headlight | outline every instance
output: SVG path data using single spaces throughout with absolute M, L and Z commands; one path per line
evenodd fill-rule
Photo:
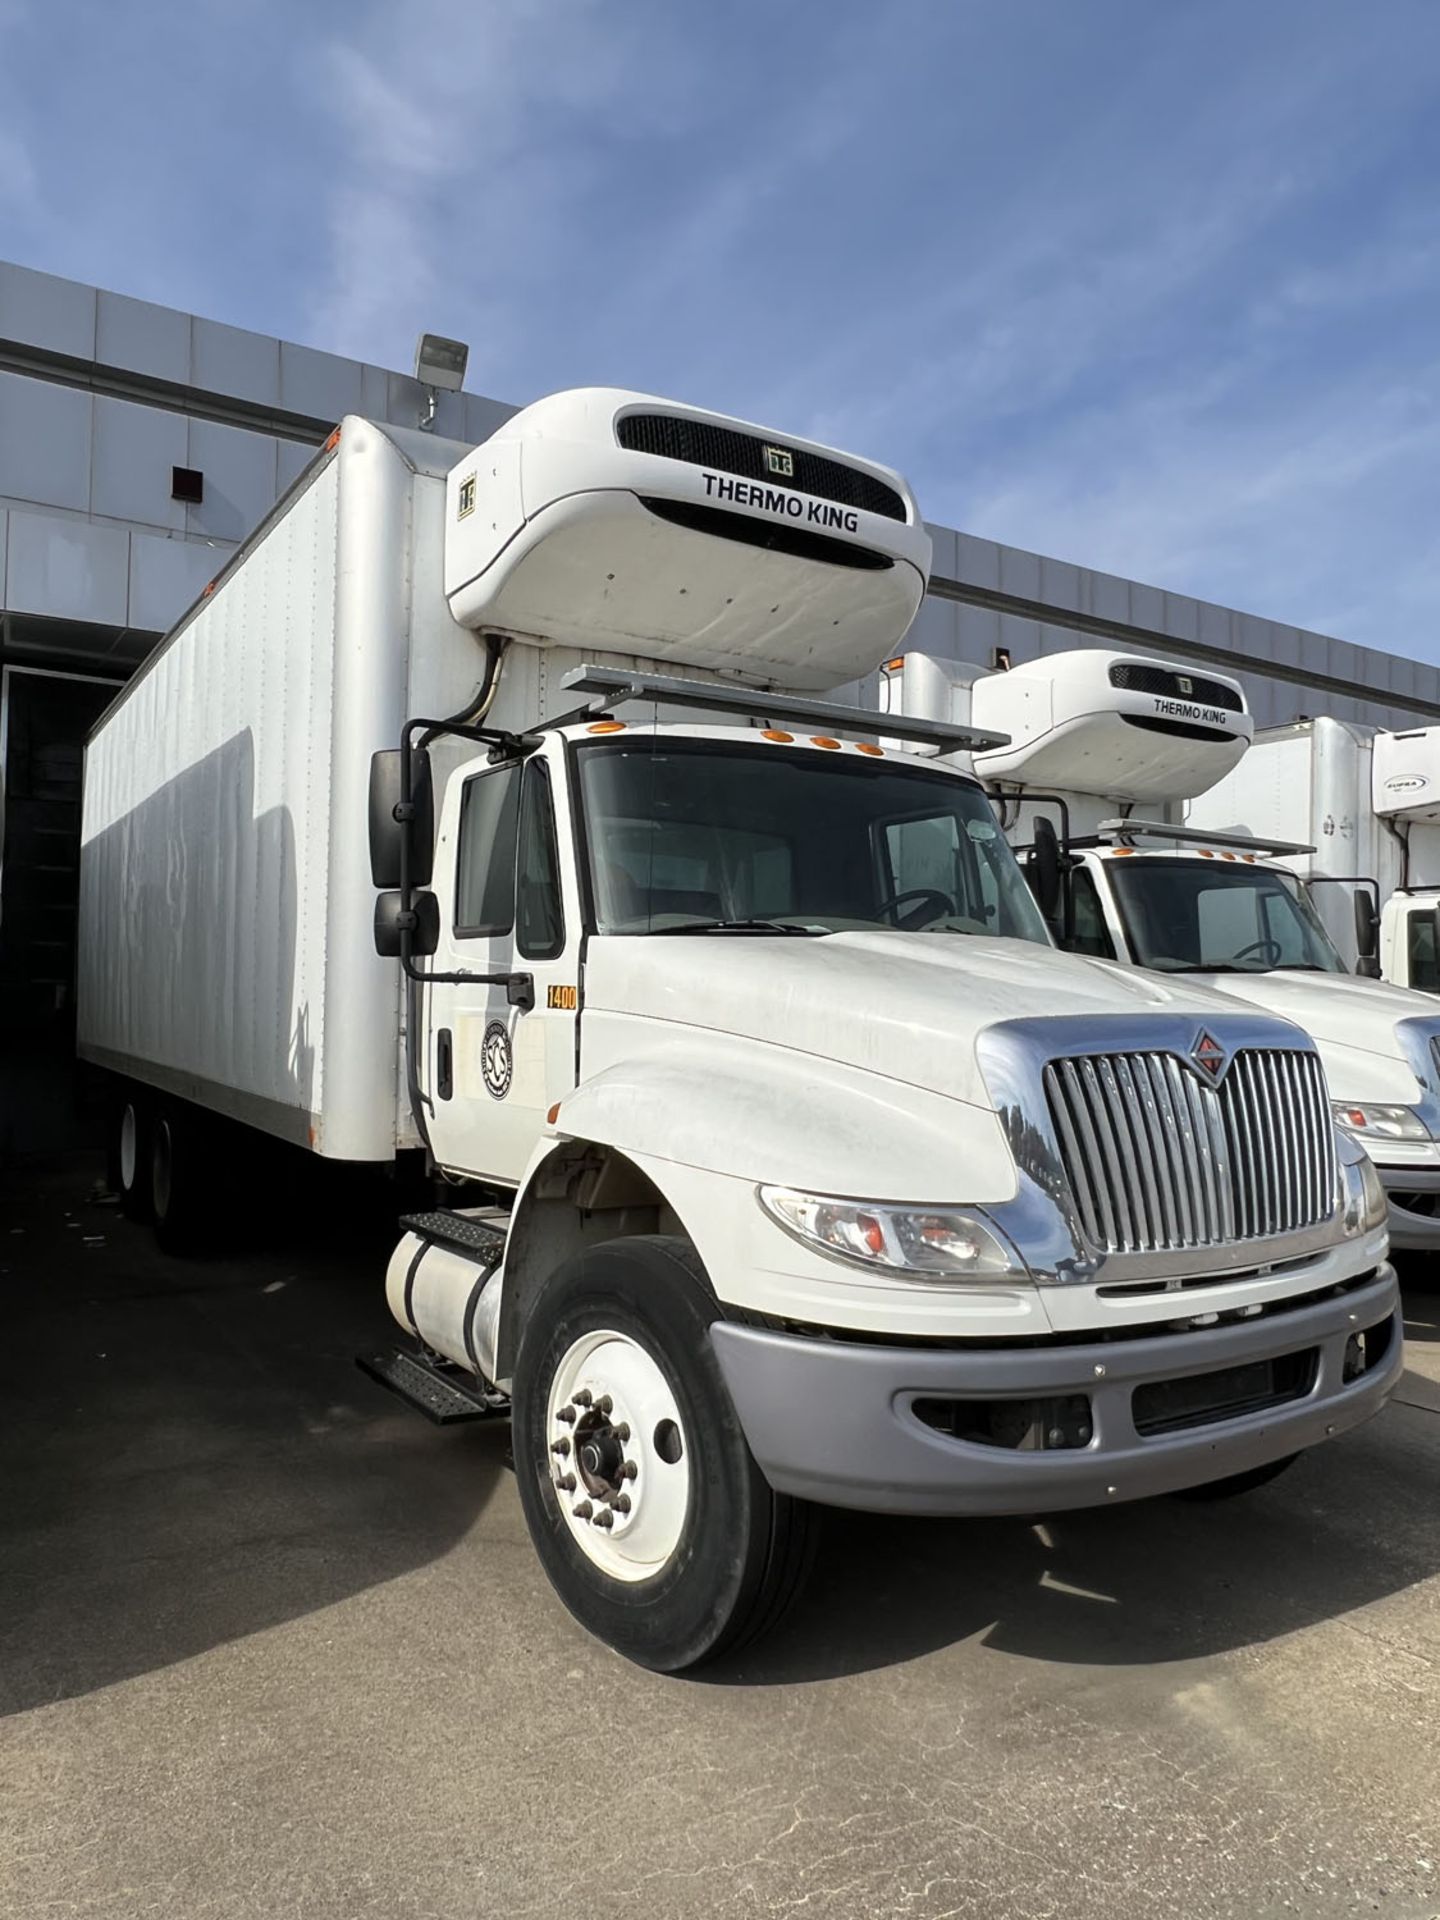
M 1332 1112 L 1337 1123 L 1351 1133 L 1362 1138 L 1417 1140 L 1428 1141 L 1432 1136 L 1417 1110 L 1405 1105 L 1380 1105 L 1369 1103 L 1355 1103 L 1332 1100 Z
M 759 1201 L 778 1223 L 797 1238 L 828 1253 L 865 1266 L 950 1281 L 1029 1281 L 1031 1277 L 1020 1254 L 977 1209 L 911 1209 L 807 1194 L 784 1188 L 765 1186 L 758 1189 Z
M 1349 1235 L 1368 1233 L 1385 1224 L 1388 1218 L 1388 1199 L 1373 1161 L 1366 1155 L 1344 1166 L 1346 1204 L 1344 1218 L 1344 1230 Z

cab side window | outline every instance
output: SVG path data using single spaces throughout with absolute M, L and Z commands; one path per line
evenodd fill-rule
M 461 799 L 458 845 L 455 933 L 462 938 L 511 933 L 515 918 L 515 885 L 521 767 L 512 764 L 472 776 L 465 784 Z
M 1116 956 L 1114 945 L 1105 922 L 1103 910 L 1093 877 L 1085 867 L 1076 867 L 1069 877 L 1072 890 L 1071 907 L 1072 930 L 1067 945 L 1069 950 L 1080 954 L 1114 960 Z
M 516 884 L 516 935 L 519 954 L 532 958 L 556 958 L 564 947 L 564 922 L 553 804 L 547 766 L 537 758 L 525 764 L 521 796 Z
M 1440 991 L 1440 958 L 1437 954 L 1436 917 L 1433 909 L 1406 915 L 1409 983 L 1415 989 L 1432 992 Z

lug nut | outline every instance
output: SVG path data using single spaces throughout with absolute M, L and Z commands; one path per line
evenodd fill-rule
M 556 1483 L 557 1488 L 565 1493 L 575 1490 L 576 1482 L 574 1475 L 567 1473 L 557 1478 Z
M 631 1436 L 631 1430 L 627 1423 L 622 1422 L 613 1429 L 615 1436 L 622 1444 L 628 1441 Z
M 633 1481 L 638 1476 L 638 1468 L 635 1462 L 626 1459 L 620 1469 L 620 1479 Z
M 568 1455 L 570 1451 L 570 1440 L 562 1437 L 551 1445 L 552 1453 L 562 1456 Z
M 604 1393 L 595 1404 L 598 1411 L 603 1415 L 608 1415 L 613 1409 L 612 1397 Z
M 592 1403 L 592 1394 L 587 1390 L 581 1389 L 572 1396 L 573 1405 L 583 1408 L 589 1408 Z
M 622 1492 L 616 1498 L 614 1502 L 615 1509 L 622 1514 L 631 1512 L 632 1503 L 629 1495 Z
M 558 1421 L 565 1424 L 574 1424 L 576 1417 L 575 1410 L 568 1406 L 558 1410 L 556 1416 Z
M 608 1508 L 602 1508 L 595 1516 L 594 1525 L 607 1530 L 613 1528 L 615 1518 Z
M 572 1510 L 574 1517 L 583 1520 L 589 1520 L 594 1512 L 590 1500 L 582 1500 Z

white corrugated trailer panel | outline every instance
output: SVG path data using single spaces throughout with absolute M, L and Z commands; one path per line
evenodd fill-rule
M 370 753 L 396 743 L 406 712 L 455 710 L 474 689 L 482 665 L 475 639 L 448 618 L 434 548 L 443 523 L 443 472 L 464 449 L 350 420 L 345 421 L 338 452 L 317 464 L 205 599 L 158 649 L 98 727 L 87 751 L 82 843 L 78 1043 L 80 1055 L 339 1159 L 382 1161 L 416 1139 L 401 1088 L 399 968 L 374 953 L 366 801 Z

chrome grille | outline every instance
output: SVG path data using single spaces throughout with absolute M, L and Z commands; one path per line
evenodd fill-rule
M 1240 1050 L 1217 1088 L 1207 1083 L 1177 1055 L 1165 1052 L 1118 1053 L 1054 1059 L 1044 1069 L 1045 1088 L 1083 1232 L 1096 1250 L 1121 1253 L 1173 1250 L 1303 1231 L 1328 1219 L 1336 1202 L 1337 1166 L 1327 1092 L 1318 1056 L 1308 1052 L 1269 1048 Z

